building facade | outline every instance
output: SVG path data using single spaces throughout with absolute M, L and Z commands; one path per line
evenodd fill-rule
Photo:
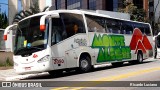
M 95 10 L 99 9 L 100 10 L 115 11 L 117 11 L 119 7 L 122 7 L 123 5 L 123 0 L 52 0 L 52 6 L 53 6 L 55 10 L 60 9 L 84 9 Z
M 18 11 L 18 0 L 8 0 L 8 13 L 9 25 L 11 25 L 13 21 L 13 19 L 15 15 Z
M 150 21 L 152 25 L 154 28 L 153 27 L 154 31 L 154 34 L 157 35 L 160 31 L 160 0 L 149 0 L 149 15 Z
M 124 0 L 52 0 L 52 6 L 53 6 L 55 10 L 60 9 L 84 9 L 95 10 L 99 9 L 100 10 L 115 11 L 118 11 L 119 8 L 123 8 L 124 7 L 123 3 L 124 5 Z M 135 6 L 136 5 L 139 8 L 144 8 L 147 12 L 148 10 L 148 0 L 127 0 L 133 2 Z
M 46 0 L 21 0 L 22 6 L 24 11 L 25 10 L 29 10 L 30 8 L 31 7 L 35 7 L 33 6 L 37 3 L 39 6 L 40 11 L 42 11 L 46 5 Z
M 45 8 L 43 7 L 46 7 L 46 0 L 8 0 L 8 13 L 9 21 L 9 25 L 12 24 L 14 16 L 16 15 L 14 14 L 17 14 L 20 7 L 23 8 L 19 10 L 25 10 L 23 11 L 28 10 L 31 8 L 29 7 L 34 7 L 35 3 L 38 3 L 40 11 L 41 11 Z

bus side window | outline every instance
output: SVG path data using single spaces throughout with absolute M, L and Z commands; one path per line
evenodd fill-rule
M 121 32 L 120 25 L 120 21 L 115 19 L 107 18 L 106 19 L 106 24 L 109 32 L 112 33 L 121 34 L 122 30 Z
M 123 20 L 122 28 L 123 34 L 132 34 L 133 32 L 133 26 L 132 22 L 124 21 Z
M 122 21 L 121 26 L 121 30 L 122 32 L 120 33 L 125 34 L 126 34 L 126 25 L 124 21 Z
M 145 33 L 146 35 L 151 36 L 150 28 L 149 25 L 144 25 Z
M 59 18 L 53 18 L 52 21 L 52 26 L 51 37 L 51 41 L 52 43 L 51 44 L 53 45 L 63 40 L 63 36 L 62 35 L 64 31 L 62 20 Z
M 67 13 L 62 13 L 60 14 L 63 19 L 63 23 L 64 22 L 67 35 L 67 37 L 70 37 L 78 33 L 86 33 L 84 25 L 84 23 L 82 15 Z
M 105 26 L 106 28 L 105 23 L 105 19 L 101 17 L 96 16 L 86 15 L 86 18 L 88 27 L 88 31 L 91 32 L 98 32 L 105 33 L 106 31 Z

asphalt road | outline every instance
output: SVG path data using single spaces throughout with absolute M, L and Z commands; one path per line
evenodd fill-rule
M 15 90 L 19 89 L 28 90 L 34 89 L 35 90 L 127 90 L 160 90 L 160 60 L 156 59 L 152 59 L 148 60 L 145 60 L 144 63 L 140 64 L 132 64 L 126 63 L 122 66 L 118 67 L 114 67 L 110 65 L 108 65 L 104 67 L 93 69 L 95 70 L 87 73 L 79 73 L 74 71 L 68 72 L 70 73 L 65 73 L 60 76 L 54 77 L 50 76 L 47 74 L 42 76 L 30 78 L 23 80 L 20 81 L 22 82 L 26 82 L 31 81 L 42 82 L 42 86 L 46 85 L 50 86 L 50 87 L 36 88 L 0 88 L 0 90 Z M 58 85 L 63 87 L 51 87 L 52 85 Z M 65 84 L 63 83 L 69 83 L 65 86 L 62 86 Z

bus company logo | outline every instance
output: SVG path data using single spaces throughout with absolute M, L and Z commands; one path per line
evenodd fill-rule
M 87 40 L 85 39 L 74 39 L 75 44 L 76 43 L 78 43 L 79 46 L 87 46 Z
M 135 50 L 135 53 L 136 55 L 138 50 L 142 50 L 143 53 L 146 53 L 147 50 L 152 50 L 152 48 L 151 44 L 146 35 L 143 35 L 141 31 L 139 30 L 141 29 L 135 28 L 133 34 L 130 44 L 130 46 L 131 50 Z
M 97 62 L 103 62 L 117 60 L 122 61 L 120 60 L 126 59 L 130 59 L 131 57 L 131 51 L 129 46 L 125 46 L 125 39 L 123 35 L 108 35 L 104 34 L 102 35 L 98 34 L 100 35 L 95 34 L 94 37 L 92 44 L 92 48 L 99 48 L 99 54 L 98 52 Z
M 33 58 L 37 58 L 38 56 L 39 55 L 35 54 L 34 53 Z

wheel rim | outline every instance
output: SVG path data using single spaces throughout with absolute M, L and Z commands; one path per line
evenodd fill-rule
M 81 67 L 83 68 L 85 68 L 89 65 L 88 64 L 87 60 L 82 60 L 81 63 Z
M 142 62 L 143 61 L 141 53 L 140 55 L 139 53 L 138 58 L 139 62 Z

